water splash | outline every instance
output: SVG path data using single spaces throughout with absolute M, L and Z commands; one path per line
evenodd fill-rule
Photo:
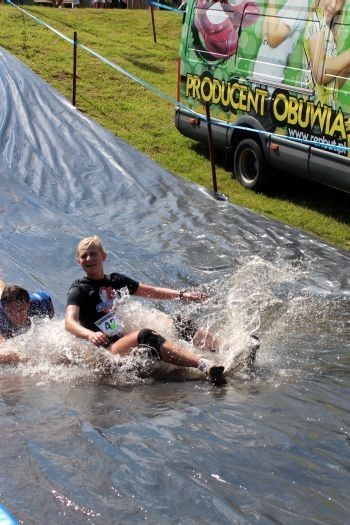
M 151 302 L 132 298 L 121 303 L 120 307 L 126 332 L 135 331 L 145 327 L 156 330 L 167 339 L 176 340 L 177 334 L 171 317 L 180 311 L 182 316 L 193 318 L 198 327 L 202 327 L 214 334 L 221 343 L 217 354 L 208 354 L 209 358 L 224 364 L 229 373 L 252 379 L 251 371 L 242 366 L 247 360 L 251 344 L 250 334 L 257 334 L 261 340 L 261 348 L 257 355 L 256 370 L 264 380 L 279 381 L 297 377 L 312 368 L 312 357 L 320 348 L 329 346 L 330 339 L 339 329 L 342 334 L 347 321 L 342 317 L 339 325 L 339 313 L 343 307 L 338 300 L 331 300 L 326 297 L 306 294 L 304 286 L 305 271 L 290 264 L 278 265 L 265 261 L 257 256 L 242 261 L 234 274 L 227 275 L 211 284 L 209 301 L 202 303 L 190 303 L 174 301 L 162 302 L 155 306 Z M 6 353 L 14 349 L 20 356 L 29 360 L 12 370 L 27 376 L 35 376 L 39 382 L 62 381 L 72 383 L 98 381 L 108 381 L 116 384 L 147 380 L 151 377 L 168 377 L 174 375 L 175 367 L 161 363 L 156 363 L 137 350 L 125 358 L 116 358 L 107 350 L 98 348 L 65 332 L 62 320 L 35 320 L 31 329 L 26 333 L 2 345 L 1 352 Z M 189 342 L 181 341 L 183 345 L 192 352 L 203 355 L 203 350 L 195 347 Z M 197 378 L 196 373 L 181 371 L 180 378 Z M 159 310 L 164 304 L 167 310 Z

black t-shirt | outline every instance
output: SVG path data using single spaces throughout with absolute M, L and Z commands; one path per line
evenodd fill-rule
M 104 276 L 102 280 L 96 280 L 86 277 L 76 280 L 68 290 L 67 305 L 74 305 L 80 307 L 79 318 L 81 325 L 90 330 L 95 331 L 99 330 L 95 323 L 107 313 L 111 308 L 116 295 L 125 287 L 132 296 L 137 290 L 140 283 L 119 273 L 112 273 Z

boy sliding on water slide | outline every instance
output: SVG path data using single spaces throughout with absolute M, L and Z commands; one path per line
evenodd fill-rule
M 114 355 L 124 356 L 130 353 L 134 348 L 140 347 L 155 359 L 179 366 L 196 368 L 205 373 L 209 380 L 215 384 L 223 383 L 224 366 L 219 366 L 204 358 L 191 353 L 178 344 L 166 339 L 153 330 L 146 328 L 129 333 L 124 333 L 118 319 L 118 311 L 114 311 L 116 300 L 125 291 L 129 294 L 151 299 L 177 299 L 201 301 L 207 298 L 202 292 L 189 291 L 181 292 L 171 289 L 153 286 L 140 283 L 119 273 L 113 273 L 106 275 L 104 271 L 104 263 L 107 255 L 103 248 L 101 241 L 96 235 L 82 239 L 77 246 L 76 257 L 78 263 L 84 271 L 86 276 L 75 281 L 69 288 L 65 318 L 65 326 L 66 330 L 77 337 L 87 340 L 97 346 L 108 347 Z M 202 332 L 195 334 L 203 349 L 209 344 L 210 350 L 215 350 L 215 340 Z
M 2 281 L 0 281 L 0 291 L 1 295 L 0 302 L 0 344 L 11 338 L 24 333 L 30 329 L 32 323 L 31 318 L 35 316 L 42 317 L 48 316 L 50 318 L 54 317 L 55 313 L 51 298 L 47 292 L 41 291 L 30 295 L 26 290 L 16 285 L 7 285 Z M 21 359 L 17 352 L 14 351 L 7 354 L 0 354 L 0 364 L 5 364 L 18 363 Z

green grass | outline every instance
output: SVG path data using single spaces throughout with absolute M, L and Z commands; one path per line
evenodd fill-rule
M 174 105 L 168 101 L 106 65 L 78 47 L 77 108 L 172 172 L 207 187 L 212 188 L 211 168 L 207 148 L 180 135 L 174 125 Z M 181 29 L 181 15 L 164 11 L 155 12 L 157 43 L 154 45 L 150 13 L 143 10 L 54 9 L 47 7 L 26 6 L 26 10 L 70 38 L 76 30 L 79 42 L 92 49 L 170 97 L 176 100 L 177 62 Z M 233 179 L 229 170 L 225 169 L 223 160 L 217 155 L 217 178 L 219 191 L 226 194 L 232 202 L 315 235 L 329 242 L 350 250 L 350 218 L 349 213 L 350 195 L 293 177 L 279 174 L 279 182 L 271 192 L 257 194 L 244 188 Z M 70 100 L 72 96 L 72 68 L 73 46 L 15 8 L 4 4 L 0 9 L 0 45 L 21 60 Z

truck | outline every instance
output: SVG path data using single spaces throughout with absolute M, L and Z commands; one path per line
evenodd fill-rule
M 181 135 L 208 144 L 208 122 L 210 122 L 213 147 L 224 151 L 234 176 L 246 187 L 259 192 L 272 182 L 271 173 L 287 173 L 322 183 L 346 192 L 350 192 L 350 0 L 188 0 L 183 17 L 178 79 L 178 104 L 175 110 L 175 124 Z

